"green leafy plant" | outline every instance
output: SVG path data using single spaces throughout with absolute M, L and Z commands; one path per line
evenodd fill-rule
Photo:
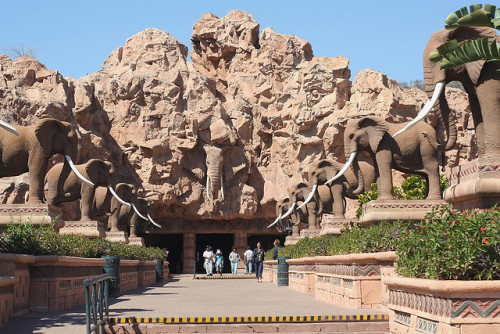
M 500 211 L 496 209 L 458 211 L 449 206 L 445 206 L 433 211 L 427 216 L 426 220 L 421 222 L 414 228 L 401 235 L 396 244 L 398 258 L 396 270 L 402 276 L 434 279 L 477 280 L 483 280 L 500 279 Z
M 487 37 L 482 37 L 477 39 L 469 40 L 459 43 L 455 40 L 452 40 L 439 46 L 436 52 L 431 53 L 429 57 L 432 62 L 440 62 L 441 69 L 447 69 L 478 60 L 495 61 L 500 61 L 500 44 L 494 40 L 489 44 Z M 464 7 L 457 11 L 451 13 L 445 21 L 445 29 L 451 29 L 467 26 L 480 26 L 500 29 L 500 10 L 495 6 L 488 4 L 476 4 L 469 7 Z

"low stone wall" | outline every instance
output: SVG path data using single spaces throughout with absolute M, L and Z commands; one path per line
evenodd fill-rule
M 139 261 L 138 265 L 137 266 L 137 276 L 138 286 L 140 287 L 144 287 L 155 284 L 156 282 L 156 261 Z
M 295 259 L 291 259 L 287 260 L 289 267 L 289 287 L 295 290 L 306 293 L 315 293 L 316 273 L 316 258 L 312 257 L 307 257 L 305 258 Z
M 29 307 L 31 311 L 40 312 L 57 312 L 67 310 L 71 308 L 85 304 L 85 289 L 82 281 L 103 273 L 103 269 L 104 259 L 85 258 L 62 256 L 35 256 L 35 263 L 31 264 L 30 271 Z
M 14 288 L 18 282 L 17 278 L 12 276 L 0 276 L 0 327 L 4 325 L 13 315 L 14 311 Z
M 316 268 L 316 279 L 315 294 L 316 298 L 330 303 L 346 305 L 346 306 L 360 309 L 381 308 L 383 298 L 382 296 L 383 286 L 381 280 L 381 267 L 386 266 L 392 266 L 396 258 L 395 252 L 383 252 L 381 253 L 353 254 L 345 255 L 318 257 L 315 258 Z
M 139 260 L 120 260 L 120 293 L 124 293 L 138 289 L 139 285 L 138 280 L 138 270 Z
M 500 333 L 500 281 L 447 281 L 394 277 L 389 277 L 384 280 L 388 288 L 388 303 L 390 327 L 391 333 L 412 333 L 416 332 L 450 334 L 459 333 L 463 334 Z
M 268 282 L 273 282 L 276 286 L 277 284 L 277 271 L 278 261 L 276 260 L 267 260 L 269 261 L 264 261 L 263 269 L 263 273 L 262 280 Z
M 16 282 L 13 287 L 13 301 L 12 316 L 22 315 L 29 311 L 29 300 L 30 278 L 30 265 L 35 263 L 35 256 L 16 254 L 0 254 L 0 276 L 8 276 L 16 278 Z

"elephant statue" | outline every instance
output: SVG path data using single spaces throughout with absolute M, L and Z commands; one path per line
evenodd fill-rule
M 4 128 L 5 130 L 9 131 L 14 134 L 18 136 L 19 136 L 19 134 L 16 129 L 12 126 L 0 120 L 0 127 Z
M 122 225 L 125 230 L 128 226 L 133 212 L 132 207 L 134 205 L 133 201 L 136 193 L 135 186 L 125 183 L 118 183 L 115 190 L 111 187 L 108 188 L 104 187 L 98 187 L 95 192 L 92 208 L 92 214 L 91 218 L 95 217 L 104 216 L 109 217 L 108 222 L 108 228 L 113 232 L 119 231 L 118 226 Z
M 441 70 L 439 62 L 433 63 L 430 59 L 431 53 L 435 52 L 440 45 L 454 39 L 460 42 L 487 36 L 490 43 L 494 40 L 500 40 L 494 29 L 485 27 L 461 27 L 451 30 L 439 30 L 430 37 L 423 54 L 423 64 L 425 89 L 430 99 L 416 118 L 398 133 L 405 131 L 425 117 L 428 112 L 432 109 L 435 103 L 439 101 L 436 107 L 436 113 L 443 119 L 446 129 L 453 122 L 449 119 L 450 111 L 443 89 L 445 85 L 452 81 L 460 81 L 468 95 L 477 139 L 478 157 L 483 158 L 500 158 L 500 137 L 497 132 L 500 127 L 500 64 L 496 62 L 487 62 L 481 60 L 454 67 L 446 70 Z
M 243 149 L 236 146 L 216 146 L 203 144 L 205 145 L 198 145 L 192 150 L 186 152 L 183 156 L 181 164 L 184 168 L 197 179 L 201 181 L 205 179 L 205 190 L 206 198 L 213 203 L 217 201 L 224 202 L 225 190 L 234 186 L 239 186 L 245 183 L 248 172 L 249 165 Z
M 309 201 L 304 205 L 299 205 L 306 202 L 306 199 L 313 189 L 313 185 L 305 182 L 301 182 L 296 185 L 288 189 L 288 194 L 290 201 L 299 207 L 294 210 L 302 210 L 307 219 L 309 229 L 316 229 L 320 228 L 319 223 L 319 218 L 322 213 L 332 212 L 332 198 L 329 194 L 319 193 L 319 194 L 315 201 Z
M 310 169 L 310 176 L 309 180 L 313 185 L 312 189 L 306 200 L 299 208 L 308 204 L 313 198 L 319 205 L 319 212 L 323 211 L 323 201 L 319 200 L 321 198 L 326 199 L 327 202 L 332 201 L 334 218 L 345 219 L 345 197 L 353 199 L 357 199 L 357 195 L 370 190 L 371 184 L 376 182 L 376 172 L 374 167 L 370 164 L 364 161 L 357 162 L 359 169 L 357 173 L 352 170 L 346 170 L 344 174 L 326 186 L 325 184 L 337 175 L 341 169 L 342 165 L 335 161 L 324 159 L 313 164 Z
M 80 199 L 81 216 L 81 220 L 90 220 L 92 205 L 94 198 L 96 188 L 90 186 L 82 181 L 79 176 L 72 171 L 65 180 L 61 180 L 60 176 L 63 168 L 63 162 L 55 165 L 50 169 L 45 178 L 45 183 L 48 189 L 46 198 L 49 204 L 56 205 L 62 202 L 69 202 Z M 113 165 L 109 162 L 97 159 L 92 159 L 87 162 L 79 165 L 75 165 L 76 169 L 83 178 L 90 180 L 96 187 L 107 187 L 110 191 L 114 192 L 113 188 L 115 185 L 114 170 Z
M 38 204 L 43 203 L 43 196 L 44 180 L 50 157 L 55 154 L 63 154 L 65 158 L 64 166 L 61 171 L 61 177 L 65 179 L 71 170 L 72 170 L 78 175 L 73 163 L 78 154 L 78 138 L 75 128 L 69 123 L 49 118 L 40 120 L 37 124 L 30 126 L 20 126 L 16 128 L 18 135 L 8 131 L 0 131 L 0 154 L 1 158 L 0 169 L 0 177 L 15 176 L 28 172 L 30 184 L 28 204 Z M 94 185 L 89 180 L 83 179 L 83 181 L 92 186 Z
M 286 225 L 288 225 L 288 220 L 291 220 L 292 230 L 292 236 L 297 237 L 299 236 L 301 226 L 306 224 L 301 223 L 302 219 L 305 215 L 305 210 L 291 210 L 289 215 L 287 213 L 290 209 L 292 204 L 288 198 L 277 201 L 276 206 L 276 214 L 278 217 L 268 228 L 273 226 L 277 224 L 277 228 L 279 232 L 286 232 Z
M 149 222 L 156 226 L 161 228 L 162 227 L 152 220 L 150 214 L 151 212 L 150 201 L 140 197 L 136 199 L 134 212 L 130 220 L 130 238 L 136 237 L 144 231 L 143 225 L 139 223 L 142 220 Z M 142 214 L 140 213 L 146 213 L 146 217 Z
M 367 151 L 373 158 L 378 176 L 377 182 L 378 192 L 378 199 L 383 200 L 393 199 L 392 191 L 393 187 L 392 168 L 406 173 L 419 174 L 426 178 L 428 186 L 428 199 L 436 200 L 441 198 L 439 176 L 438 152 L 433 144 L 437 144 L 436 132 L 432 126 L 424 122 L 417 123 L 410 129 L 396 137 L 392 136 L 398 131 L 405 127 L 408 123 L 391 124 L 378 117 L 366 116 L 359 119 L 352 119 L 348 121 L 344 134 L 344 149 L 348 161 L 337 175 L 330 181 L 333 181 L 343 175 L 347 168 L 352 164 L 353 170 L 360 170 L 359 164 L 356 158 L 358 151 Z M 438 145 L 441 150 L 449 145 L 453 146 L 456 140 L 456 132 L 450 132 L 449 142 Z

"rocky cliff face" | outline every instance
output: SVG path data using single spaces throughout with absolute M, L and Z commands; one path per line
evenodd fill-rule
M 366 114 L 376 114 L 391 122 L 400 122 L 412 119 L 427 100 L 425 93 L 417 89 L 401 89 L 395 81 L 378 72 L 364 69 L 351 83 L 347 59 L 341 56 L 331 58 L 314 56 L 311 45 L 299 37 L 276 33 L 272 28 L 261 29 L 248 12 L 232 11 L 220 19 L 212 14 L 206 14 L 193 26 L 191 61 L 188 60 L 188 48 L 166 32 L 156 29 L 148 29 L 131 37 L 105 60 L 102 70 L 79 79 L 63 78 L 56 70 L 48 70 L 34 58 L 20 58 L 12 60 L 3 54 L 0 59 L 0 118 L 14 124 L 27 125 L 47 116 L 67 120 L 78 126 L 81 137 L 80 162 L 96 157 L 109 160 L 118 166 L 120 181 L 130 182 L 142 187 L 145 195 L 154 201 L 153 212 L 155 217 L 204 218 L 208 219 L 273 218 L 276 200 L 285 196 L 288 185 L 307 177 L 309 164 L 325 157 L 344 161 L 343 142 L 343 128 L 348 118 Z M 447 153 L 447 167 L 474 157 L 474 139 L 466 94 L 456 89 L 447 89 L 451 109 L 456 112 L 459 135 L 457 149 Z M 26 178 L 1 179 L 0 200 L 4 203 L 22 202 L 26 188 Z

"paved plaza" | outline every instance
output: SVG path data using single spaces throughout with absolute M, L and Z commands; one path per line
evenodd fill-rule
M 171 278 L 169 282 L 161 286 L 155 286 L 141 289 L 123 295 L 117 298 L 110 298 L 110 316 L 119 317 L 185 317 L 244 316 L 278 316 L 380 314 L 378 310 L 358 310 L 330 304 L 316 300 L 313 294 L 307 294 L 294 291 L 287 287 L 279 287 L 269 282 L 259 283 L 252 279 L 229 279 L 193 280 L 191 275 L 176 275 Z M 32 313 L 10 320 L 4 327 L 0 329 L 0 333 L 85 333 L 85 315 L 84 306 L 64 313 L 36 314 Z

